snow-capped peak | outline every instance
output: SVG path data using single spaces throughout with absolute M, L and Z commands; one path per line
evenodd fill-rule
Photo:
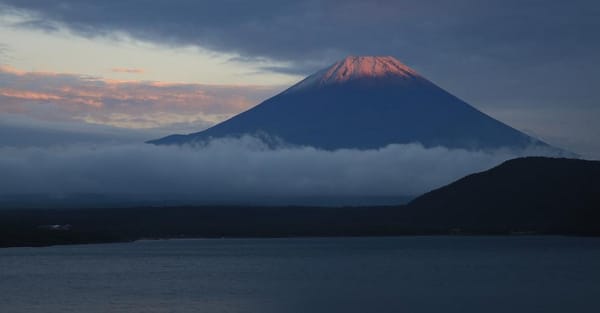
M 288 91 L 300 90 L 310 86 L 315 87 L 343 83 L 353 80 L 369 78 L 399 78 L 404 80 L 422 78 L 418 73 L 395 58 L 390 56 L 348 56 L 329 67 L 313 74 L 289 89 Z
M 390 56 L 349 56 L 344 59 L 335 63 L 335 64 L 326 70 L 320 80 L 321 84 L 337 83 L 360 78 L 393 76 L 410 77 L 415 77 L 419 75 L 416 72 L 395 58 Z

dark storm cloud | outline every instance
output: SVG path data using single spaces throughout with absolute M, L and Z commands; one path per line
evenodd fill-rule
M 218 51 L 236 53 L 246 59 L 266 58 L 288 62 L 290 67 L 264 68 L 269 71 L 306 74 L 347 54 L 389 54 L 398 57 L 443 86 L 480 105 L 489 106 L 527 101 L 529 105 L 560 105 L 565 98 L 579 105 L 596 105 L 598 101 L 593 85 L 597 84 L 596 74 L 600 68 L 597 56 L 600 52 L 600 4 L 590 0 L 558 1 L 509 0 L 505 1 L 460 0 L 452 1 L 427 0 L 415 1 L 206 1 L 168 0 L 146 1 L 97 0 L 45 1 L 2 0 L 6 12 L 16 9 L 32 13 L 24 25 L 48 30 L 48 25 L 61 24 L 86 37 L 124 32 L 138 38 L 168 45 L 195 45 Z
M 347 54 L 390 54 L 400 56 L 424 66 L 432 60 L 457 55 L 474 60 L 489 58 L 515 65 L 529 65 L 549 62 L 570 55 L 593 55 L 589 48 L 598 49 L 597 31 L 600 24 L 597 18 L 600 8 L 596 1 L 584 0 L 566 1 L 525 1 L 519 0 L 497 1 L 466 0 L 446 1 L 429 0 L 415 1 L 288 1 L 275 0 L 259 1 L 208 1 L 168 0 L 146 1 L 95 0 L 45 1 L 2 0 L 7 6 L 37 13 L 25 25 L 45 28 L 55 22 L 63 23 L 75 31 L 90 36 L 119 31 L 123 31 L 139 38 L 168 44 L 197 45 L 220 51 L 236 52 L 244 56 L 263 57 L 304 62 L 325 56 L 338 57 Z

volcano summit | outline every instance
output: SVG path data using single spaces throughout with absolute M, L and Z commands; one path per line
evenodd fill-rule
M 155 144 L 180 144 L 206 141 L 215 138 L 257 135 L 280 139 L 287 144 L 307 146 L 331 150 L 344 148 L 359 149 L 376 149 L 392 144 L 419 143 L 426 147 L 440 146 L 473 150 L 502 148 L 521 149 L 531 146 L 547 146 L 546 144 L 504 124 L 483 113 L 437 86 L 409 67 L 392 57 L 359 56 L 346 58 L 325 69 L 319 71 L 279 94 L 246 111 L 203 131 L 186 135 L 173 135 L 148 142 Z

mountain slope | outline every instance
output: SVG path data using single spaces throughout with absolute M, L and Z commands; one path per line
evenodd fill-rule
M 419 142 L 425 146 L 444 146 L 452 148 L 482 149 L 503 147 L 518 148 L 544 144 L 486 115 L 432 83 L 393 57 L 349 57 L 328 68 L 315 73 L 283 92 L 244 112 L 206 130 L 188 135 L 174 135 L 149 142 L 155 144 L 180 144 L 230 136 L 236 137 L 248 134 L 277 137 L 290 144 L 312 146 L 325 149 L 351 148 L 364 149 L 378 148 L 391 144 Z
M 571 159 L 529 157 L 510 160 L 488 171 L 470 175 L 446 186 L 422 195 L 407 205 L 407 212 L 417 224 L 439 229 L 463 228 L 472 231 L 529 231 L 555 233 L 577 233 L 600 234 L 600 162 Z

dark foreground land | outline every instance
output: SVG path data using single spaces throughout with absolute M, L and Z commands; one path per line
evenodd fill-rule
M 569 159 L 535 158 L 523 158 L 509 161 L 493 169 L 468 176 L 442 188 L 430 192 L 403 206 L 353 207 L 254 207 L 232 206 L 108 208 L 96 209 L 14 209 L 0 210 L 0 247 L 21 246 L 33 246 L 130 241 L 142 238 L 174 238 L 197 237 L 211 238 L 230 237 L 353 236 L 378 236 L 444 234 L 486 235 L 519 234 L 546 234 L 600 236 L 600 162 Z

